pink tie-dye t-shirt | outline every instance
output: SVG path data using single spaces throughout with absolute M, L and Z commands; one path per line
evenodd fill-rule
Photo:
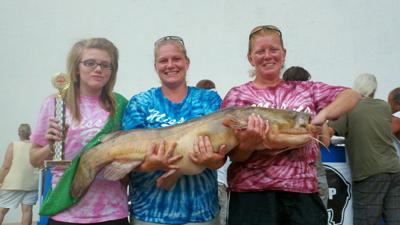
M 54 220 L 72 223 L 95 223 L 119 219 L 128 217 L 127 188 L 118 181 L 113 181 L 105 180 L 100 171 L 95 180 L 91 185 L 88 191 L 78 204 L 52 217 Z M 108 119 L 109 113 L 100 107 L 100 103 L 97 97 L 91 97 L 81 96 L 79 105 L 82 118 L 79 124 L 73 122 L 69 110 L 66 111 L 66 122 L 69 126 L 65 142 L 65 160 L 72 160 L 75 156 L 102 128 Z M 47 98 L 42 106 L 35 129 L 31 136 L 31 141 L 36 144 L 43 146 L 48 145 L 47 140 L 43 138 L 48 127 L 48 121 L 50 117 L 54 117 L 54 95 Z M 52 169 L 53 175 L 52 184 L 53 188 L 62 174 L 63 170 L 59 168 Z
M 250 158 L 242 162 L 233 162 L 229 168 L 228 173 L 229 190 L 238 192 L 271 190 L 278 190 L 291 192 L 310 193 L 317 192 L 317 187 L 315 163 L 319 153 L 319 147 L 317 142 L 312 142 L 302 148 L 292 150 L 273 156 L 266 155 L 256 151 L 252 154 Z M 227 94 L 222 104 L 222 108 L 234 106 L 247 106 L 251 105 L 269 108 L 285 109 L 305 112 L 309 113 L 313 116 L 335 99 L 336 95 L 346 88 L 338 86 L 331 86 L 324 83 L 311 81 L 303 82 L 293 81 L 287 82 L 281 81 L 277 86 L 268 88 L 257 88 L 251 82 L 232 88 Z

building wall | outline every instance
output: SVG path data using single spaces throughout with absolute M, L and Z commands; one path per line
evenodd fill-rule
M 118 80 L 115 90 L 129 98 L 134 94 L 160 84 L 153 66 L 153 42 L 160 37 L 167 35 L 178 35 L 184 38 L 191 61 L 188 77 L 188 82 L 191 86 L 201 79 L 208 78 L 215 81 L 219 93 L 223 96 L 231 87 L 250 80 L 248 73 L 250 66 L 246 57 L 249 31 L 258 24 L 274 24 L 281 28 L 287 52 L 286 66 L 298 65 L 303 66 L 311 72 L 313 79 L 337 85 L 351 86 L 356 75 L 363 72 L 376 73 L 379 84 L 377 97 L 385 99 L 390 90 L 400 85 L 397 70 L 400 57 L 400 20 L 398 16 L 400 1 L 394 0 L 376 1 L 372 0 L 328 1 L 309 0 L 299 1 L 284 0 L 276 1 L 254 0 L 249 1 L 231 0 L 166 0 L 160 1 L 150 0 L 86 1 L 74 0 L 64 1 L 42 0 L 1 0 L 0 5 L 0 45 L 1 53 L 0 66 L 0 103 L 2 110 L 0 121 L 0 156 L 4 155 L 5 150 L 9 142 L 17 138 L 17 127 L 22 122 L 28 122 L 34 127 L 41 103 L 46 96 L 55 92 L 50 81 L 52 74 L 65 70 L 66 55 L 73 43 L 81 39 L 91 37 L 105 37 L 114 42 L 120 51 L 120 68 L 118 74 Z M 9 214 L 4 222 L 19 221 L 19 214 Z

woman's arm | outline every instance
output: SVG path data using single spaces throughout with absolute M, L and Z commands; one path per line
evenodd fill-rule
M 32 166 L 38 168 L 43 166 L 44 160 L 50 160 L 54 154 L 54 153 L 49 146 L 50 145 L 42 146 L 36 144 L 32 144 L 32 145 L 29 152 L 30 156 L 30 162 Z
M 400 137 L 400 118 L 393 116 L 392 117 L 392 131 L 395 136 L 396 134 L 397 139 L 398 138 Z
M 2 184 L 10 169 L 12 164 L 13 156 L 13 145 L 11 142 L 8 147 L 6 153 L 2 166 L 0 169 L 0 188 Z
M 321 125 L 327 120 L 333 120 L 337 119 L 343 114 L 353 109 L 361 99 L 361 95 L 357 92 L 351 89 L 346 89 L 337 95 L 336 99 L 331 103 L 323 109 L 313 118 L 311 123 L 317 125 Z

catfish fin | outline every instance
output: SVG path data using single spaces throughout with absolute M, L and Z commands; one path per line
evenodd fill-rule
M 127 162 L 117 161 L 113 161 L 113 162 L 107 165 L 104 169 L 104 177 L 108 180 L 116 181 L 121 179 L 131 172 L 131 171 L 142 163 L 142 161 L 135 161 Z
M 232 116 L 228 116 L 226 117 L 225 117 L 222 123 L 224 126 L 236 129 L 245 129 L 247 126 L 247 122 L 245 123 L 242 121 Z
M 117 131 L 110 133 L 106 135 L 101 138 L 101 142 L 103 143 L 112 139 L 118 136 L 124 132 L 125 131 L 118 130 L 120 131 Z

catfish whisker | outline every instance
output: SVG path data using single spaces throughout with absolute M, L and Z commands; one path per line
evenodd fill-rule
M 312 136 L 311 135 L 311 139 L 315 140 L 316 141 L 320 144 L 328 151 L 330 151 L 328 147 L 321 141 L 319 139 Z

